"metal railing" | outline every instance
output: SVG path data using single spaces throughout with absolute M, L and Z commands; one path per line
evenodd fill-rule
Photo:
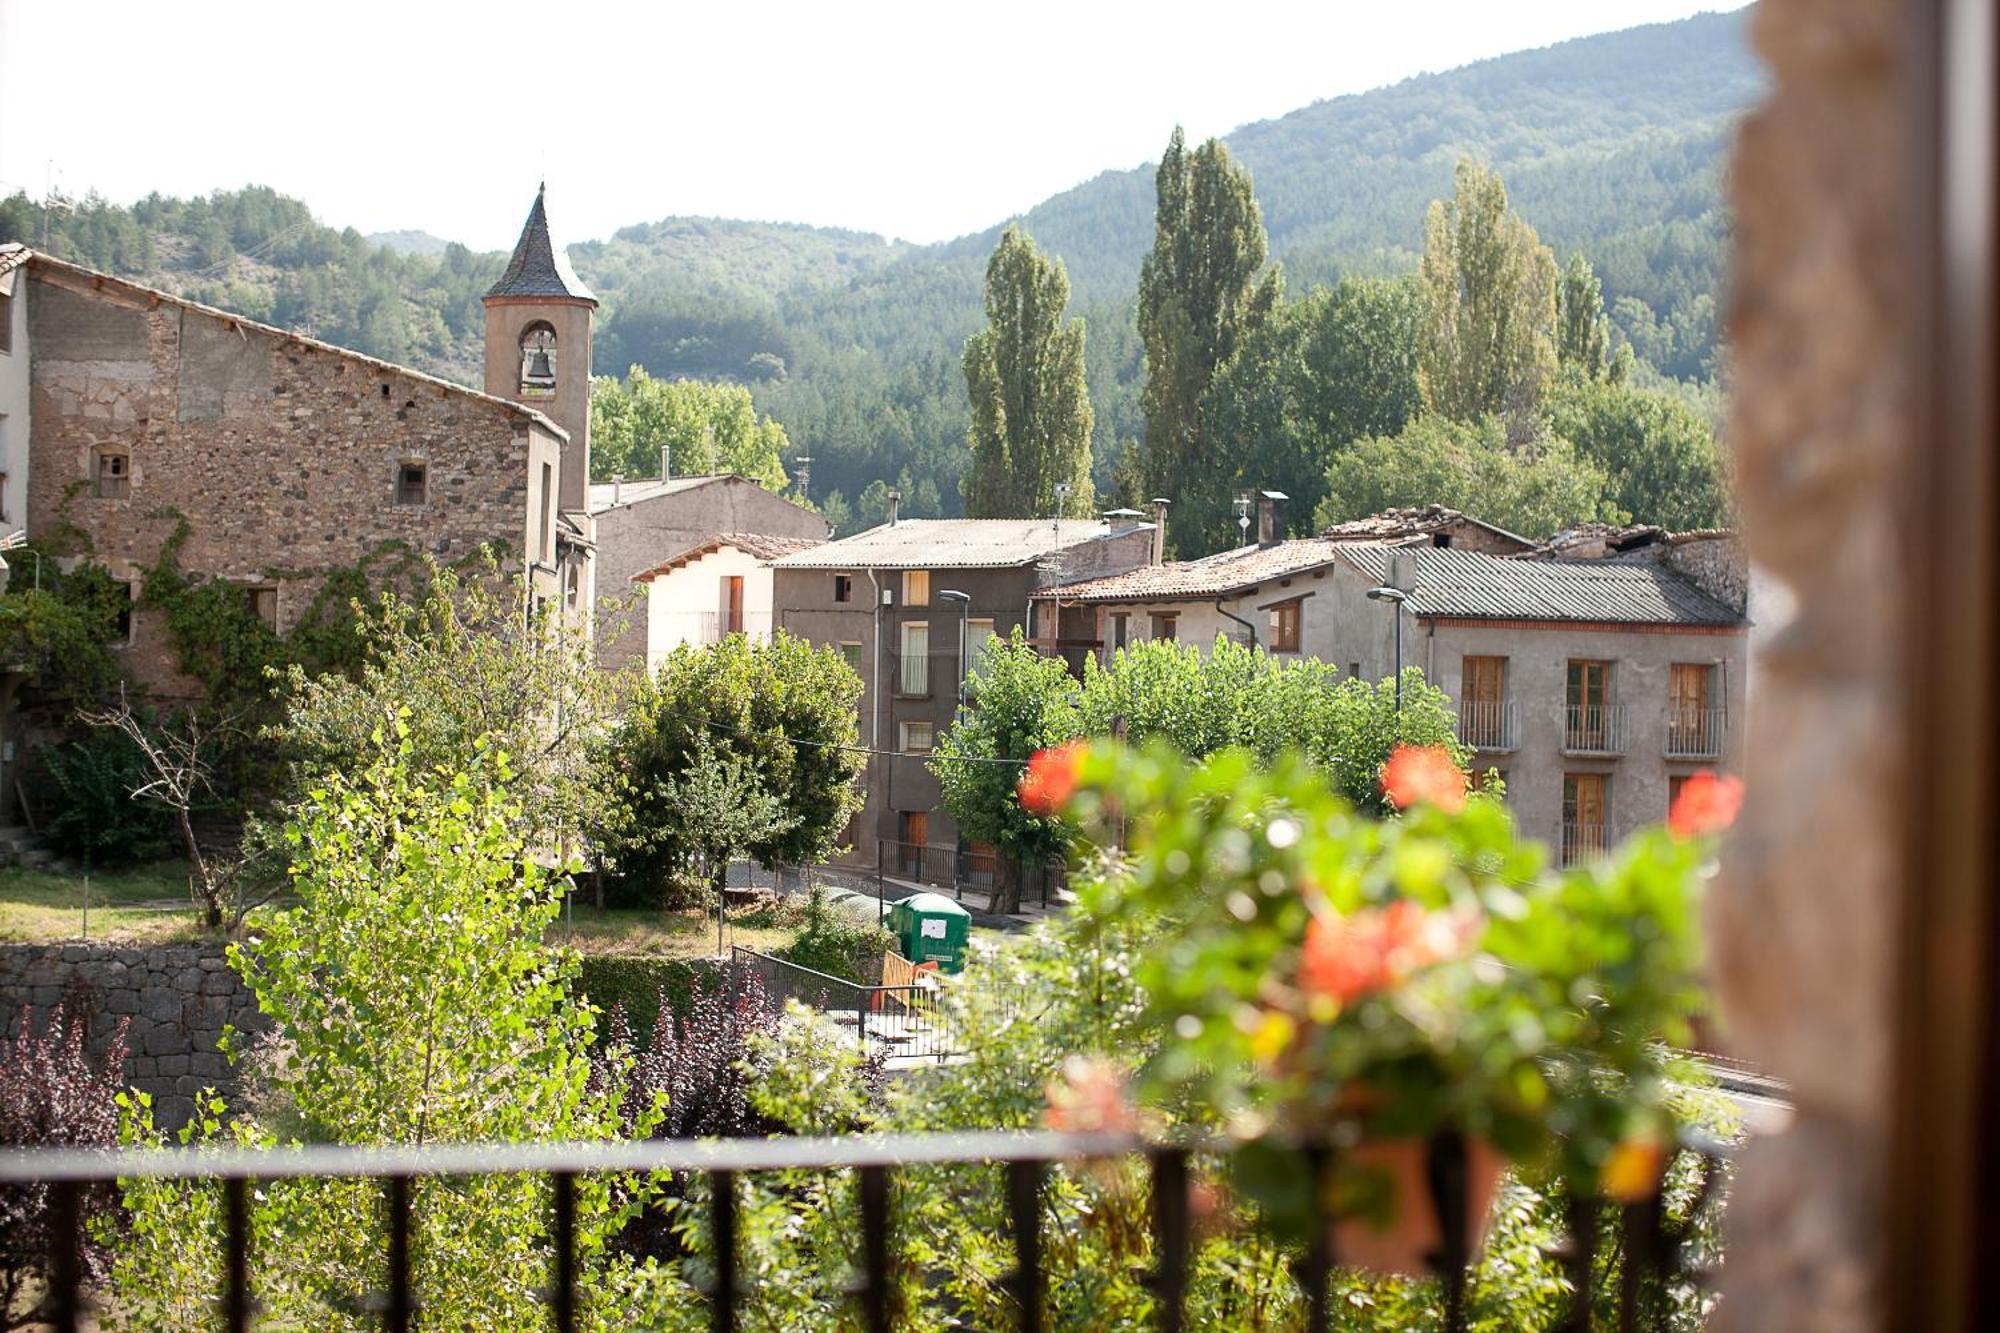
M 1003 874 L 1010 863 L 997 852 L 984 852 L 954 846 L 879 839 L 876 867 L 878 896 L 886 901 L 895 888 L 886 882 L 891 878 L 947 889 L 962 901 L 968 888 L 986 894 L 986 911 L 997 910 L 1003 887 Z M 1058 895 L 1067 888 L 1067 867 L 1058 861 L 1044 865 L 1012 862 L 1020 881 L 1022 903 L 1037 899 L 1044 910 L 1050 905 L 1052 894 Z
M 1727 725 L 1727 710 L 1719 708 L 1670 707 L 1668 712 L 1664 753 L 1667 758 L 1698 759 L 1716 759 L 1722 756 Z
M 945 999 L 943 987 L 967 984 L 962 977 L 938 977 L 908 985 L 864 984 L 841 978 L 738 946 L 732 949 L 732 967 L 758 976 L 764 995 L 779 1003 L 793 998 L 827 1016 L 833 1023 L 852 1028 L 864 1047 L 890 1057 L 943 1060 L 966 1052 L 962 1034 Z
M 735 1333 L 758 1290 L 739 1264 L 739 1176 L 788 1171 L 853 1171 L 857 1176 L 860 1231 L 852 1296 L 861 1328 L 880 1333 L 891 1329 L 898 1258 L 890 1204 L 894 1171 L 917 1166 L 1001 1165 L 1015 1265 L 1002 1280 L 1026 1333 L 1048 1327 L 1043 1198 L 1047 1173 L 1057 1164 L 1138 1157 L 1149 1161 L 1152 1241 L 1148 1284 L 1156 1296 L 1158 1328 L 1170 1333 L 1185 1331 L 1193 1252 L 1195 1160 L 1226 1153 L 1227 1145 L 1162 1144 L 1123 1134 L 970 1133 L 685 1141 L 656 1140 L 381 1149 L 333 1146 L 217 1150 L 53 1150 L 0 1155 L 0 1186 L 46 1186 L 50 1199 L 47 1323 L 60 1333 L 84 1327 L 84 1198 L 92 1189 L 132 1180 L 214 1181 L 222 1193 L 223 1246 L 213 1258 L 222 1286 L 220 1325 L 232 1333 L 250 1329 L 255 1308 L 250 1259 L 256 1245 L 248 1192 L 253 1182 L 311 1178 L 381 1181 L 386 1208 L 385 1289 L 371 1301 L 388 1333 L 408 1333 L 423 1302 L 413 1272 L 411 1243 L 416 1181 L 502 1175 L 543 1175 L 550 1181 L 551 1249 L 545 1294 L 549 1328 L 568 1333 L 580 1327 L 582 1263 L 577 1244 L 577 1180 L 587 1174 L 672 1172 L 704 1176 L 709 1184 L 707 1247 L 717 1278 L 703 1294 L 712 1331 Z M 1568 1333 L 1590 1333 L 1596 1315 L 1614 1306 L 1620 1331 L 1657 1328 L 1673 1287 L 1700 1283 L 1691 1246 L 1721 1176 L 1719 1147 L 1685 1148 L 1697 1158 L 1695 1194 L 1681 1220 L 1670 1219 L 1660 1198 L 1615 1207 L 1590 1198 L 1566 1201 L 1568 1240 L 1561 1253 L 1572 1296 L 1561 1326 Z M 1461 1135 L 1446 1132 L 1428 1140 L 1427 1194 L 1442 1240 L 1429 1262 L 1441 1285 L 1445 1330 L 1455 1333 L 1467 1327 L 1467 1270 L 1474 1257 L 1467 1146 Z M 1326 1210 L 1339 1150 L 1318 1144 L 1285 1144 L 1317 1186 L 1305 1192 L 1309 1241 L 1292 1268 L 1307 1306 L 1308 1333 L 1328 1333 L 1333 1319 L 1334 1227 Z M 1599 1290 L 1601 1248 L 1619 1261 L 1603 1275 L 1616 1289 Z
M 1508 751 L 1517 747 L 1514 704 L 1510 701 L 1474 701 L 1460 702 L 1458 718 L 1458 734 L 1461 742 L 1476 749 L 1491 751 Z
M 1565 819 L 1561 835 L 1561 864 L 1568 865 L 1602 856 L 1608 845 L 1608 828 L 1602 823 L 1577 823 Z
M 1569 753 L 1586 754 L 1622 754 L 1624 750 L 1624 708 L 1620 705 L 1593 704 L 1589 705 L 1567 705 L 1565 712 L 1564 750 Z

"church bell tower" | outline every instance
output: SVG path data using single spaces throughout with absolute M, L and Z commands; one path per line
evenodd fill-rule
M 589 425 L 592 319 L 598 301 L 572 270 L 565 251 L 553 243 L 545 214 L 545 185 L 539 190 L 505 272 L 485 295 L 485 392 L 537 409 L 567 432 L 570 440 L 562 455 L 558 502 L 562 511 L 587 511 L 590 449 Z

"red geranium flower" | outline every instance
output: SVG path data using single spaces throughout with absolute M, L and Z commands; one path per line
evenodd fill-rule
M 1478 925 L 1477 918 L 1427 911 L 1411 900 L 1398 900 L 1383 908 L 1361 910 L 1341 918 L 1314 917 L 1307 926 L 1298 984 L 1308 992 L 1331 996 L 1343 1005 L 1396 984 L 1415 971 L 1464 951 Z
M 1668 819 L 1669 830 L 1677 837 L 1688 838 L 1703 836 L 1726 829 L 1737 817 L 1743 798 L 1743 784 L 1740 778 L 1704 770 L 1687 777 L 1671 807 Z
M 1039 750 L 1030 758 L 1017 786 L 1017 794 L 1024 809 L 1038 817 L 1051 817 L 1059 813 L 1071 799 L 1078 784 L 1078 766 L 1083 754 L 1083 742 L 1073 741 L 1061 746 Z
M 1463 810 L 1467 796 L 1467 776 L 1443 746 L 1416 746 L 1404 744 L 1396 747 L 1383 769 L 1381 780 L 1383 791 L 1394 806 L 1403 810 L 1421 801 L 1435 806 L 1446 813 L 1454 814 Z

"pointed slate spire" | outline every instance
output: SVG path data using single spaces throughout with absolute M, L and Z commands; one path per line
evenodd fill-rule
M 486 294 L 486 298 L 503 297 L 564 298 L 596 304 L 596 298 L 575 274 L 564 251 L 552 243 L 546 218 L 544 183 L 540 188 L 505 272 Z

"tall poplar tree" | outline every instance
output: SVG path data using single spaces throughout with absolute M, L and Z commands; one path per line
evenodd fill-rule
M 1561 365 L 1574 367 L 1592 380 L 1622 379 L 1622 366 L 1612 354 L 1610 342 L 1610 325 L 1604 310 L 1601 283 L 1584 254 L 1574 253 L 1562 274 L 1558 294 L 1557 354 Z
M 1138 328 L 1144 344 L 1147 379 L 1142 400 L 1146 423 L 1140 467 L 1126 472 L 1149 494 L 1172 496 L 1234 471 L 1221 442 L 1203 440 L 1199 406 L 1218 368 L 1231 357 L 1241 339 L 1270 315 L 1282 285 L 1277 269 L 1263 273 L 1268 243 L 1248 171 L 1237 165 L 1220 141 L 1212 138 L 1190 153 L 1177 126 L 1156 173 L 1156 230 L 1154 246 L 1143 261 L 1138 292 Z
M 972 416 L 968 439 L 972 467 L 960 485 L 969 517 L 1083 517 L 1093 512 L 1090 441 L 1094 422 L 1085 377 L 1085 328 L 1082 319 L 1063 319 L 1071 290 L 1062 261 L 1046 256 L 1023 230 L 1009 226 L 988 263 L 985 290 L 987 326 L 967 340 L 963 363 Z M 1059 503 L 1056 487 L 1065 483 L 1071 490 Z
M 1418 270 L 1425 304 L 1419 347 L 1419 381 L 1428 410 L 1468 422 L 1493 413 L 1507 420 L 1509 441 L 1519 442 L 1532 430 L 1532 416 L 1557 365 L 1555 340 L 1557 271 L 1553 254 L 1528 223 L 1510 210 L 1504 183 L 1492 168 L 1466 158 L 1458 164 L 1454 198 L 1432 202 L 1426 221 L 1425 246 Z

